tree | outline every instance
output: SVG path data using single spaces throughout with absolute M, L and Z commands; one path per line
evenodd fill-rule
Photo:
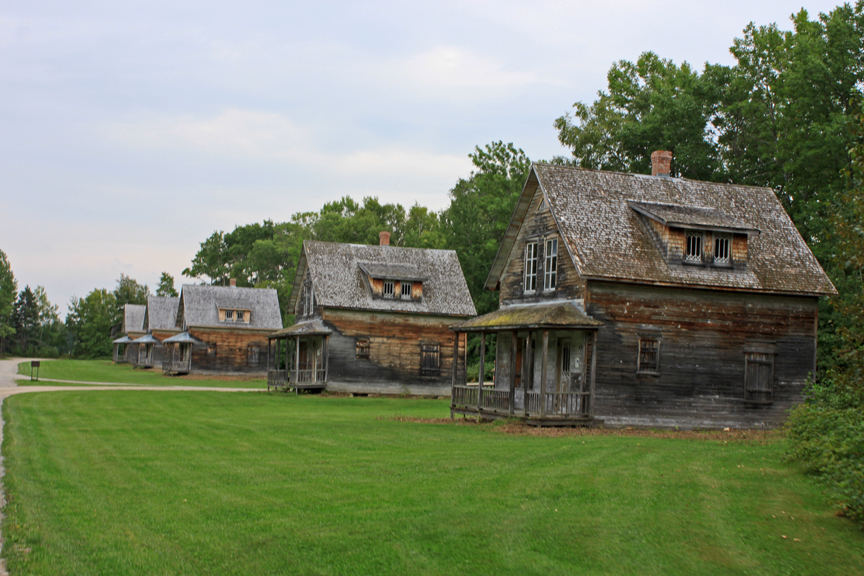
M 28 354 L 38 346 L 39 342 L 40 315 L 39 304 L 36 296 L 29 286 L 25 287 L 19 294 L 14 306 L 13 316 L 14 320 L 16 347 L 19 353 Z
M 460 179 L 450 192 L 451 204 L 441 215 L 441 227 L 446 247 L 456 250 L 478 314 L 484 314 L 497 309 L 497 293 L 484 290 L 484 284 L 530 169 L 530 161 L 522 150 L 499 141 L 476 148 L 469 156 L 476 169 L 467 179 Z
M 149 289 L 147 285 L 142 285 L 132 278 L 122 273 L 117 282 L 117 286 L 112 293 L 119 309 L 126 304 L 147 304 L 147 298 L 150 294 Z
M 175 281 L 173 276 L 166 272 L 162 272 L 156 292 L 156 296 L 165 297 L 177 297 L 178 293 L 175 287 Z
M 1 249 L 0 251 L 0 352 L 2 352 L 8 347 L 8 338 L 15 333 L 13 317 L 14 308 L 17 292 L 17 283 L 6 255 Z
M 104 289 L 95 289 L 82 299 L 73 297 L 70 303 L 66 323 L 73 340 L 73 353 L 82 358 L 97 358 L 110 356 L 112 352 L 111 327 L 115 324 L 118 312 L 118 302 L 114 294 Z

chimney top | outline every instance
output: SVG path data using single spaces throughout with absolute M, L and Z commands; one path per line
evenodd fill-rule
M 231 278 L 230 281 L 230 287 L 236 287 L 236 278 Z
M 668 177 L 671 172 L 671 162 L 674 154 L 670 151 L 662 151 L 658 150 L 653 152 L 651 155 L 652 176 L 663 176 Z
M 379 233 L 380 245 L 383 246 L 389 246 L 391 233 L 387 231 L 381 231 Z

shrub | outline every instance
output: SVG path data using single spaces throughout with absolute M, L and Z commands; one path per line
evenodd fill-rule
M 864 392 L 859 382 L 853 380 L 846 375 L 830 372 L 821 384 L 810 384 L 807 390 L 808 397 L 806 403 L 793 409 L 787 424 L 787 429 L 790 445 L 787 457 L 803 463 L 812 471 L 820 475 L 829 488 L 831 496 L 837 500 L 840 514 L 846 516 L 860 524 L 864 529 Z

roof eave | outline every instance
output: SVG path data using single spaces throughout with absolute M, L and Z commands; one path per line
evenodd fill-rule
M 729 286 L 678 283 L 666 282 L 643 279 L 622 278 L 618 277 L 590 276 L 584 276 L 583 279 L 587 281 L 614 282 L 643 285 L 658 286 L 676 288 L 723 291 L 730 292 L 740 292 L 794 296 L 805 296 L 812 297 L 831 296 L 837 294 L 836 287 L 833 292 L 817 291 L 801 291 L 779 290 L 763 289 Z

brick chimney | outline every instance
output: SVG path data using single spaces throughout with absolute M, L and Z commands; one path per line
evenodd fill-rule
M 231 278 L 230 281 L 230 287 L 236 287 L 236 278 Z
M 670 151 L 658 151 L 651 153 L 652 176 L 669 176 L 671 172 L 671 162 L 674 154 Z
M 380 245 L 383 246 L 389 246 L 391 233 L 387 231 L 381 231 L 379 233 Z

